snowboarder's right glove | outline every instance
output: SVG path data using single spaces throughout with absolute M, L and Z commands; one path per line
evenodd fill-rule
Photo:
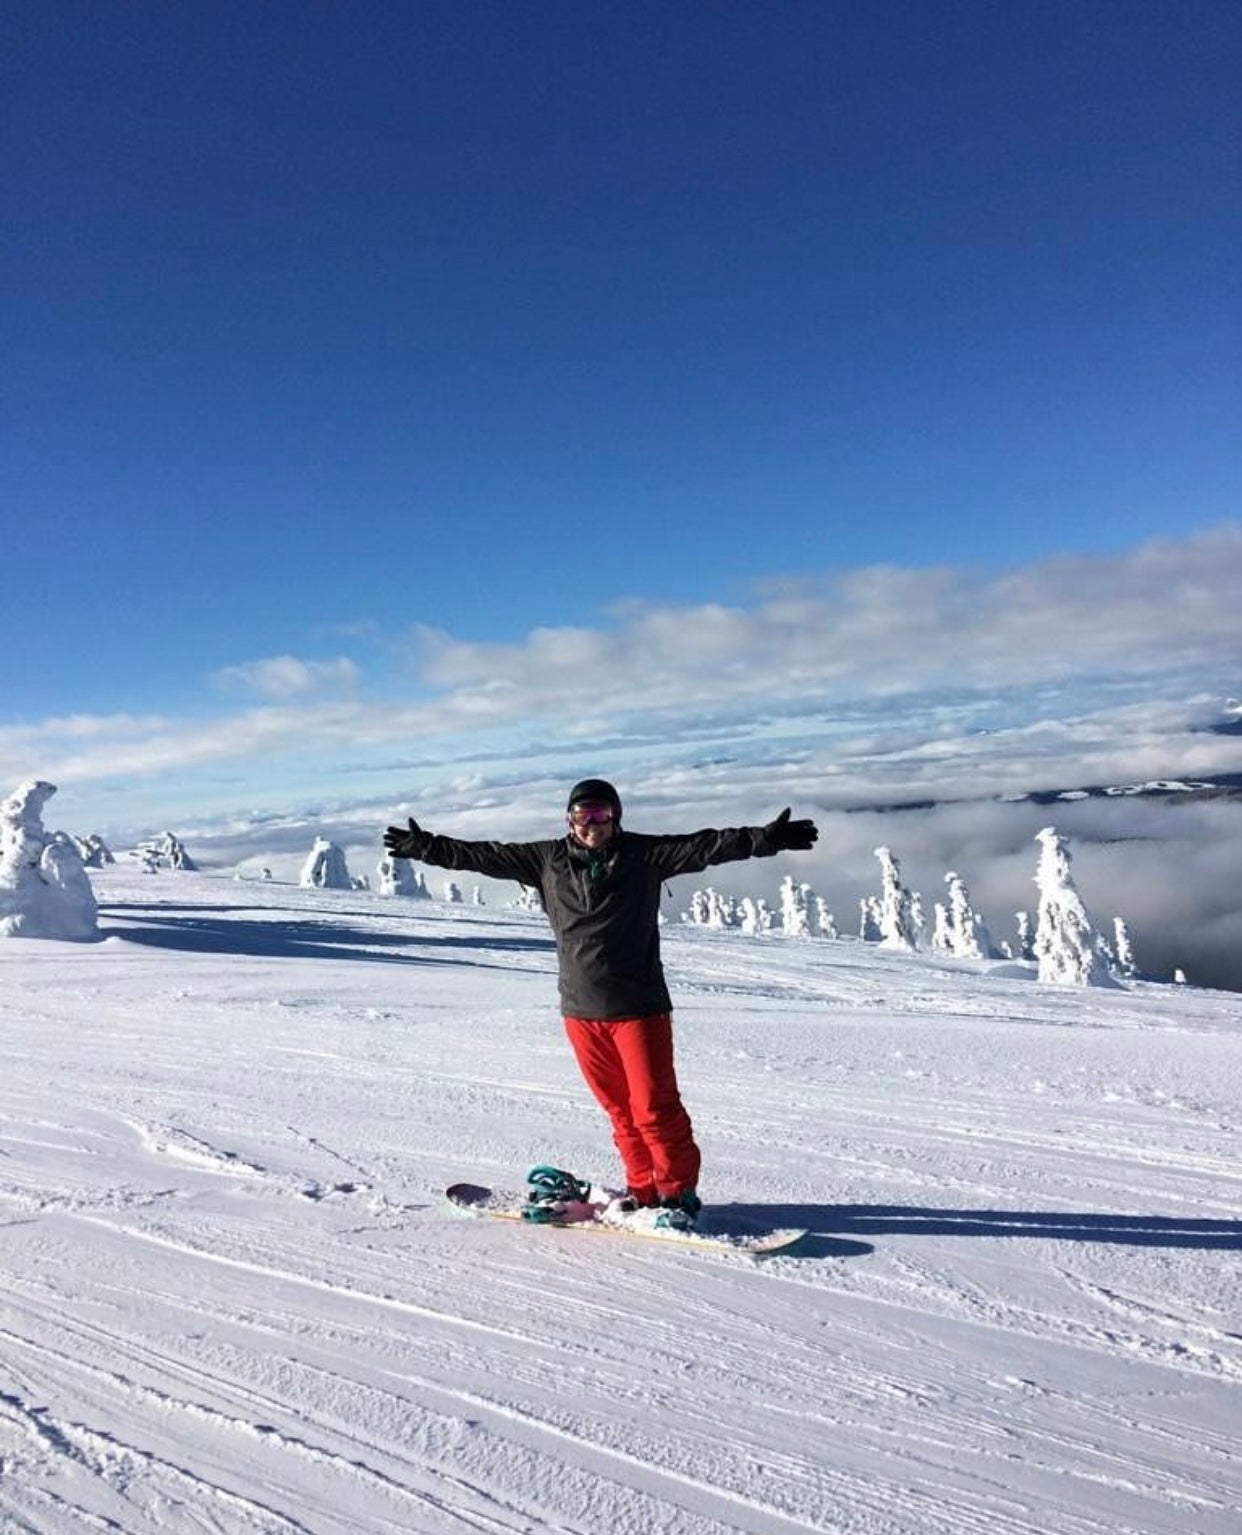
M 762 828 L 770 846 L 776 851 L 796 850 L 801 851 L 809 850 L 818 839 L 818 829 L 812 820 L 806 819 L 795 821 L 790 820 L 791 810 L 787 807 L 776 819 Z
M 385 830 L 383 841 L 386 850 L 391 857 L 417 859 L 427 850 L 433 835 L 420 828 L 412 816 L 408 822 L 408 830 L 392 825 Z

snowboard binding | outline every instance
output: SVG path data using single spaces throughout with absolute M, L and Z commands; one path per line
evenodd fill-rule
M 567 1171 L 540 1164 L 528 1172 L 526 1181 L 530 1186 L 525 1207 L 522 1213 L 523 1219 L 537 1223 L 552 1223 L 563 1219 L 569 1205 L 588 1203 L 590 1194 L 590 1186 Z

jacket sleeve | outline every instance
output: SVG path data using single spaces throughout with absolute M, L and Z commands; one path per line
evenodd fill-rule
M 763 826 L 719 830 L 708 829 L 686 834 L 650 838 L 649 862 L 662 878 L 670 878 L 681 874 L 698 872 L 712 865 L 758 857 L 773 856 L 778 850 L 770 841 Z
M 540 887 L 548 843 L 508 843 L 493 841 L 467 841 L 433 834 L 416 861 L 447 869 L 473 872 L 494 878 L 513 880 L 529 886 Z

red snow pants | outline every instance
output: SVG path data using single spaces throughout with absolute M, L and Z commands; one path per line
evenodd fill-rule
M 675 1074 L 671 1015 L 665 1014 L 606 1021 L 564 1017 L 566 1032 L 587 1085 L 611 1121 L 614 1141 L 623 1163 L 629 1189 L 640 1194 L 674 1195 L 697 1186 L 701 1156 L 694 1140 L 691 1121 L 682 1103 Z

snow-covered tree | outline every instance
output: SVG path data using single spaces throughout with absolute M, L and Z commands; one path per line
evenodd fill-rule
M 379 881 L 379 894 L 386 897 L 402 897 L 417 898 L 419 894 L 417 874 L 410 860 L 391 857 L 385 854 L 380 860 L 377 866 L 377 873 Z
M 828 939 L 835 939 L 839 937 L 839 931 L 835 918 L 822 897 L 816 896 L 815 901 L 816 925 L 819 935 Z
M 781 924 L 786 935 L 793 937 L 810 937 L 810 910 L 809 899 L 812 894 L 809 885 L 799 882 L 791 875 L 786 875 L 780 886 Z
M 164 839 L 164 851 L 170 869 L 176 871 L 193 871 L 197 870 L 197 865 L 188 852 L 183 842 L 170 832 L 166 832 Z
M 1052 826 L 1039 831 L 1036 840 L 1042 845 L 1036 879 L 1040 894 L 1034 949 L 1040 982 L 1090 986 L 1111 985 L 1108 964 L 1102 953 L 1098 937 L 1074 884 L 1071 872 L 1071 858 L 1066 841 Z
M 880 903 L 877 897 L 863 897 L 860 901 L 860 913 L 859 936 L 864 942 L 879 942 L 882 936 L 880 921 Z
M 145 872 L 168 870 L 183 872 L 195 872 L 198 866 L 188 853 L 183 842 L 168 830 L 162 835 L 139 845 L 134 854 L 142 862 Z
M 757 936 L 772 930 L 775 920 L 775 916 L 764 899 L 747 897 L 740 902 L 740 919 L 741 931 L 748 936 Z
M 911 917 L 916 949 L 924 948 L 925 932 L 925 917 L 921 894 L 916 891 L 911 893 Z
M 197 866 L 180 839 L 170 832 L 165 832 L 162 844 L 162 851 L 170 869 L 176 871 L 195 871 Z
M 1124 919 L 1119 916 L 1114 918 L 1114 941 L 1113 948 L 1116 973 L 1123 979 L 1134 979 L 1137 973 L 1129 931 Z
M 351 890 L 352 884 L 344 850 L 328 839 L 319 837 L 315 842 L 301 873 L 300 882 L 301 887 L 337 890 Z
M 878 921 L 882 947 L 910 952 L 917 950 L 919 937 L 914 918 L 913 899 L 910 892 L 901 883 L 899 862 L 886 846 L 875 849 L 875 855 L 881 865 L 882 883 Z
M 452 880 L 446 880 L 443 887 L 443 899 L 450 904 L 463 904 L 463 898 L 460 886 Z
M 42 818 L 43 805 L 56 791 L 56 785 L 34 779 L 21 784 L 0 807 L 0 936 L 82 940 L 98 936 L 97 902 L 75 841 L 67 835 L 45 833 Z
M 960 875 L 953 870 L 944 875 L 949 897 L 947 919 L 945 924 L 949 952 L 956 957 L 969 958 L 996 958 L 997 953 L 985 922 L 973 909 L 968 891 Z
M 84 837 L 75 835 L 74 840 L 85 868 L 100 868 L 116 864 L 115 858 L 101 836 L 96 832 Z
M 483 891 L 481 886 L 477 885 L 472 887 L 471 898 L 471 904 L 477 907 L 481 907 L 486 905 Z
M 533 887 L 520 886 L 519 894 L 516 900 L 509 902 L 511 909 L 535 912 L 544 910 L 539 891 Z
M 1024 961 L 1031 961 L 1035 960 L 1034 935 L 1030 915 L 1027 911 L 1020 911 L 1016 913 L 1018 941 L 1018 958 Z
M 689 909 L 683 915 L 683 921 L 693 925 L 700 925 L 718 929 L 735 928 L 739 922 L 737 903 L 730 897 L 724 896 L 711 887 L 692 892 Z

